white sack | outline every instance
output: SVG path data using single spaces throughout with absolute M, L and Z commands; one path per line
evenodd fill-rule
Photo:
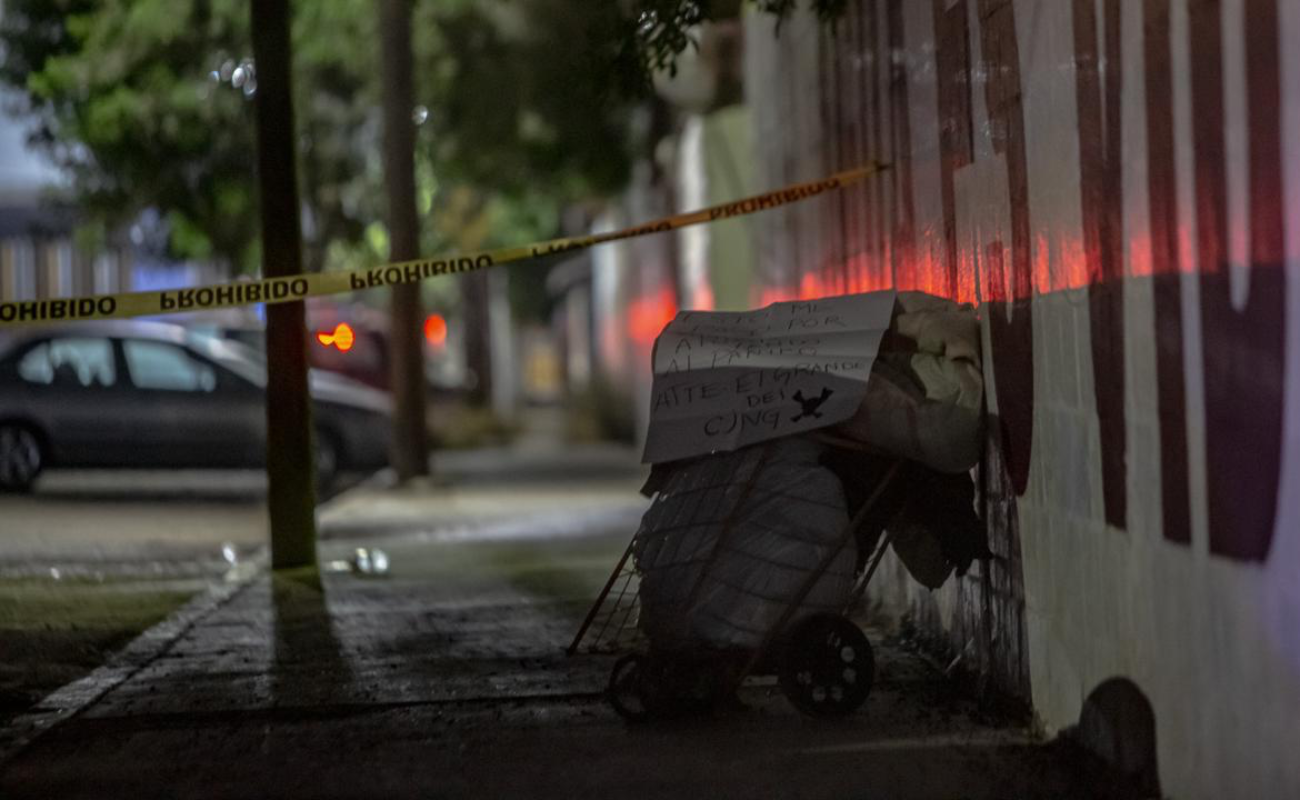
M 914 353 L 883 346 L 872 371 L 867 393 L 854 416 L 834 429 L 834 436 L 848 439 L 877 452 L 914 460 L 940 472 L 956 473 L 968 470 L 979 462 L 983 435 L 983 379 L 978 322 L 973 309 L 938 297 L 913 292 L 899 294 L 899 310 L 890 329 L 915 345 Z
M 849 521 L 840 480 L 818 462 L 824 448 L 805 438 L 793 437 L 678 464 L 644 517 L 634 545 L 634 559 L 640 574 L 640 626 L 656 647 L 757 648 L 822 560 L 837 547 Z M 841 613 L 853 587 L 857 550 L 851 535 L 790 620 L 815 612 Z

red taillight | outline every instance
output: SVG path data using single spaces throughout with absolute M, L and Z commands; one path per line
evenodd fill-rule
M 435 347 L 441 347 L 445 344 L 448 333 L 448 326 L 446 321 L 441 315 L 434 313 L 427 317 L 424 324 L 424 335 L 429 344 Z
M 317 333 L 317 340 L 323 346 L 328 347 L 333 346 L 343 353 L 351 350 L 355 342 L 355 336 L 352 328 L 346 323 L 339 323 L 332 333 Z

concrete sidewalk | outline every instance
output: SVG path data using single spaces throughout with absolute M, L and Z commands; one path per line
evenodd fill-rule
M 541 472 L 500 483 L 467 481 L 417 490 L 361 486 L 323 509 L 322 564 L 344 563 L 357 546 L 383 549 L 392 567 L 384 579 L 325 569 L 319 582 L 261 575 L 211 600 L 157 636 L 161 646 L 130 663 L 115 683 L 0 767 L 0 798 L 117 797 L 702 797 L 1075 798 L 1116 796 L 1096 786 L 1054 747 L 1036 744 L 1024 729 L 983 723 L 922 658 L 888 645 L 876 631 L 878 683 L 862 712 L 844 721 L 809 720 L 791 709 L 770 682 L 743 690 L 746 708 L 714 718 L 638 726 L 627 726 L 601 699 L 612 659 L 561 652 L 629 539 L 645 501 L 635 494 L 637 468 L 620 473 L 607 464 L 567 489 L 563 467 Z

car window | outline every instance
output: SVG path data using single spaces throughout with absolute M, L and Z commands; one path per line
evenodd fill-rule
M 189 346 L 208 359 L 256 386 L 266 386 L 266 366 L 264 354 L 232 340 L 192 337 L 188 341 Z
M 111 387 L 116 381 L 116 373 L 111 345 L 108 340 L 100 338 L 58 338 L 40 344 L 30 350 L 23 356 L 18 365 L 18 373 L 24 380 L 35 384 L 90 387 L 95 386 Z
M 134 340 L 125 340 L 123 346 L 127 365 L 132 382 L 138 389 L 198 392 L 212 392 L 216 386 L 216 375 L 212 367 L 195 359 L 179 347 L 161 342 Z

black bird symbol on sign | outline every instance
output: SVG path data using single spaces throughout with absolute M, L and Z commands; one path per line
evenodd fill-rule
M 801 407 L 801 413 L 791 419 L 792 422 L 798 422 L 806 417 L 820 418 L 824 415 L 818 410 L 834 392 L 829 388 L 823 388 L 819 396 L 809 399 L 803 397 L 802 391 L 798 391 L 793 395 L 793 399 L 799 403 Z

